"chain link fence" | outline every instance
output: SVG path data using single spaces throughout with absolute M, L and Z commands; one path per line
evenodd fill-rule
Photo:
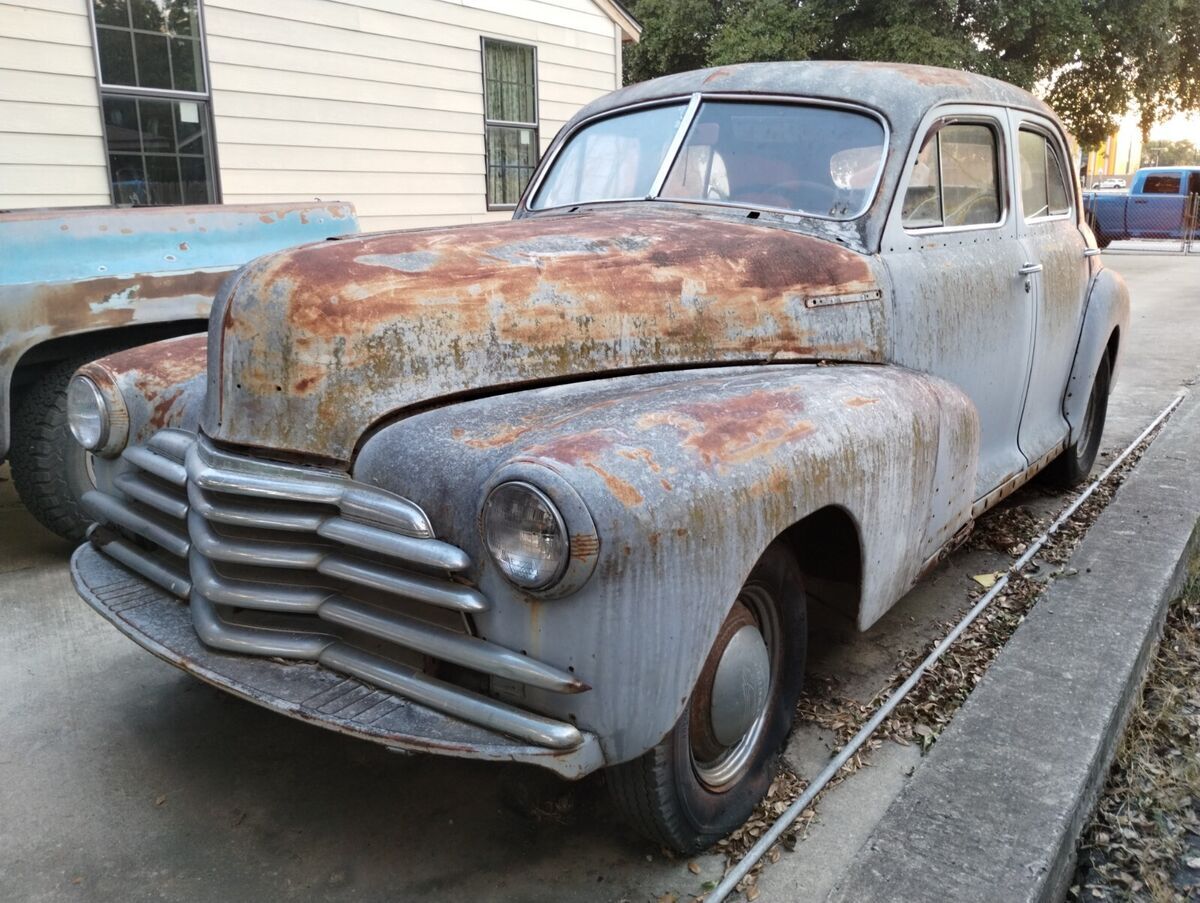
M 1120 191 L 1086 191 L 1084 197 L 1085 219 L 1095 234 L 1100 247 L 1113 252 L 1200 253 L 1200 194 L 1130 194 Z

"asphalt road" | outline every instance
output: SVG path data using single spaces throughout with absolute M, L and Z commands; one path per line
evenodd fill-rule
M 719 856 L 697 856 L 698 874 L 627 833 L 609 805 L 597 776 L 575 785 L 550 784 L 528 769 L 418 756 L 402 756 L 258 709 L 200 683 L 147 655 L 106 625 L 73 594 L 65 565 L 71 548 L 43 531 L 17 504 L 5 469 L 0 470 L 0 713 L 0 899 L 27 900 L 413 900 L 636 901 L 697 893 L 722 870 Z M 1200 374 L 1195 338 L 1200 332 L 1200 257 L 1112 255 L 1107 263 L 1126 274 L 1134 294 L 1133 330 L 1104 440 L 1107 451 L 1124 446 L 1185 383 Z M 813 639 L 813 669 L 839 678 L 841 692 L 866 700 L 886 681 L 898 651 L 922 645 L 966 605 L 970 576 L 996 564 L 986 552 L 956 554 L 865 635 L 819 620 Z M 819 899 L 902 785 L 916 751 L 885 745 L 869 768 L 826 797 L 810 837 L 763 874 L 763 899 Z M 788 750 L 792 763 L 811 774 L 828 756 L 827 737 L 801 726 Z M 1042 505 L 1036 487 L 1015 495 L 1009 504 Z

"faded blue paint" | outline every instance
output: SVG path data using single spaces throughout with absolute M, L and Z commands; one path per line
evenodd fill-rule
M 353 206 L 334 202 L 326 204 L 126 208 L 105 207 L 31 210 L 0 213 L 0 285 L 45 284 L 92 278 L 231 268 L 268 252 L 359 230 Z

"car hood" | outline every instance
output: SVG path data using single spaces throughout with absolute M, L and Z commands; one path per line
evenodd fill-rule
M 624 208 L 592 213 L 536 217 L 507 222 L 369 235 L 296 248 L 254 260 L 227 284 L 212 311 L 204 430 L 216 440 L 348 463 L 362 434 L 381 420 L 452 397 L 620 371 L 779 360 L 832 360 L 874 362 L 883 360 L 887 313 L 876 260 L 827 241 L 780 228 L 667 210 L 645 213 Z

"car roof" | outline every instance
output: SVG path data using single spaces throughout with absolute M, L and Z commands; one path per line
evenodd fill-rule
M 962 71 L 929 66 L 873 62 L 805 61 L 797 62 L 749 63 L 678 73 L 627 86 L 586 105 L 571 121 L 636 103 L 696 93 L 772 94 L 815 98 L 861 104 L 881 112 L 895 125 L 920 119 L 929 108 L 944 102 L 996 104 L 1025 109 L 1056 119 L 1050 107 L 1023 89 L 996 79 Z

